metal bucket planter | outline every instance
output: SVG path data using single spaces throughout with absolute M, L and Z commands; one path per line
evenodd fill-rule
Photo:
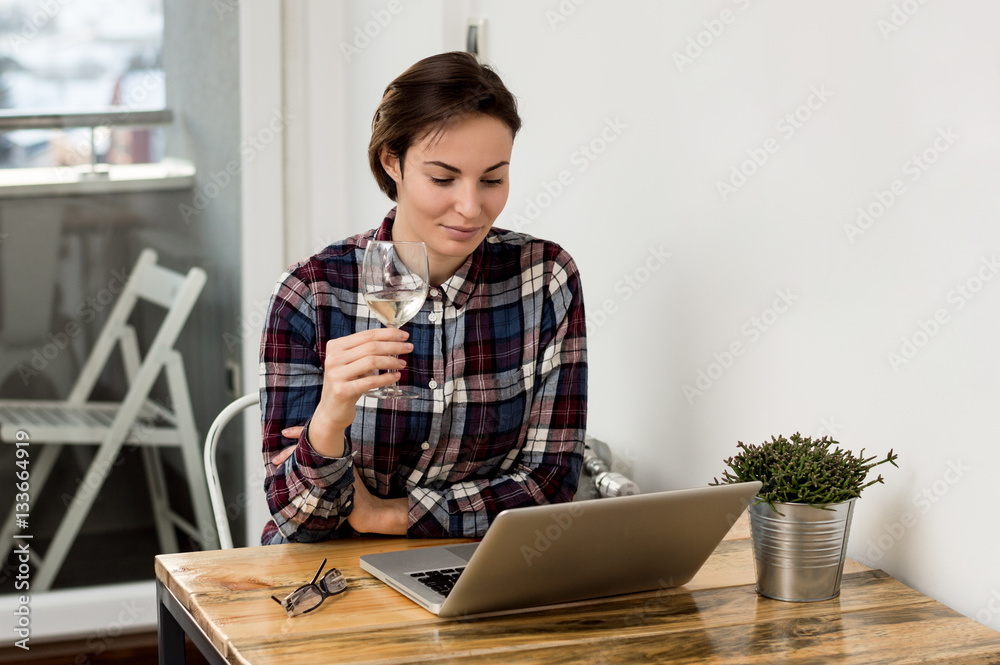
M 839 593 L 855 499 L 831 505 L 826 510 L 803 504 L 773 504 L 781 514 L 775 513 L 765 502 L 749 507 L 752 544 L 756 571 L 757 592 L 766 597 L 786 601 L 800 602 L 821 601 L 836 597 Z

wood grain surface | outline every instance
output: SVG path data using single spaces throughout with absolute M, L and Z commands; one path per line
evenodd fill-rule
M 378 538 L 165 555 L 156 557 L 156 577 L 171 591 L 230 662 L 263 665 L 282 663 L 469 663 L 695 663 L 910 663 L 1000 663 L 1000 634 L 907 587 L 885 573 L 848 560 L 839 598 L 815 603 L 786 603 L 757 595 L 746 519 L 739 521 L 689 585 L 527 611 L 502 613 L 469 619 L 438 619 L 359 568 L 360 554 L 469 541 Z M 348 590 L 310 614 L 290 619 L 269 596 L 281 597 L 309 580 L 324 557 L 348 578 Z

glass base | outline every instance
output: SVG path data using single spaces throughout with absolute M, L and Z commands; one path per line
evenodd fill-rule
M 367 391 L 365 394 L 369 396 L 381 399 L 414 399 L 420 396 L 416 393 L 401 389 L 393 385 Z

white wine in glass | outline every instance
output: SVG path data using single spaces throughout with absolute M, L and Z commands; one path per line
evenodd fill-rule
M 366 304 L 377 319 L 386 326 L 398 329 L 407 322 L 421 309 L 429 290 L 429 270 L 426 246 L 423 242 L 372 241 L 367 244 L 362 266 L 362 291 Z M 411 399 L 419 396 L 413 392 L 404 390 L 395 384 L 371 390 L 365 394 L 378 398 Z

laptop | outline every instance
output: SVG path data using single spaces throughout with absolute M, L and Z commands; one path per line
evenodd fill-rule
M 520 609 L 679 586 L 689 583 L 761 488 L 758 481 L 511 509 L 500 512 L 480 543 L 438 546 L 363 555 L 359 561 L 363 569 L 439 617 L 465 616 Z

